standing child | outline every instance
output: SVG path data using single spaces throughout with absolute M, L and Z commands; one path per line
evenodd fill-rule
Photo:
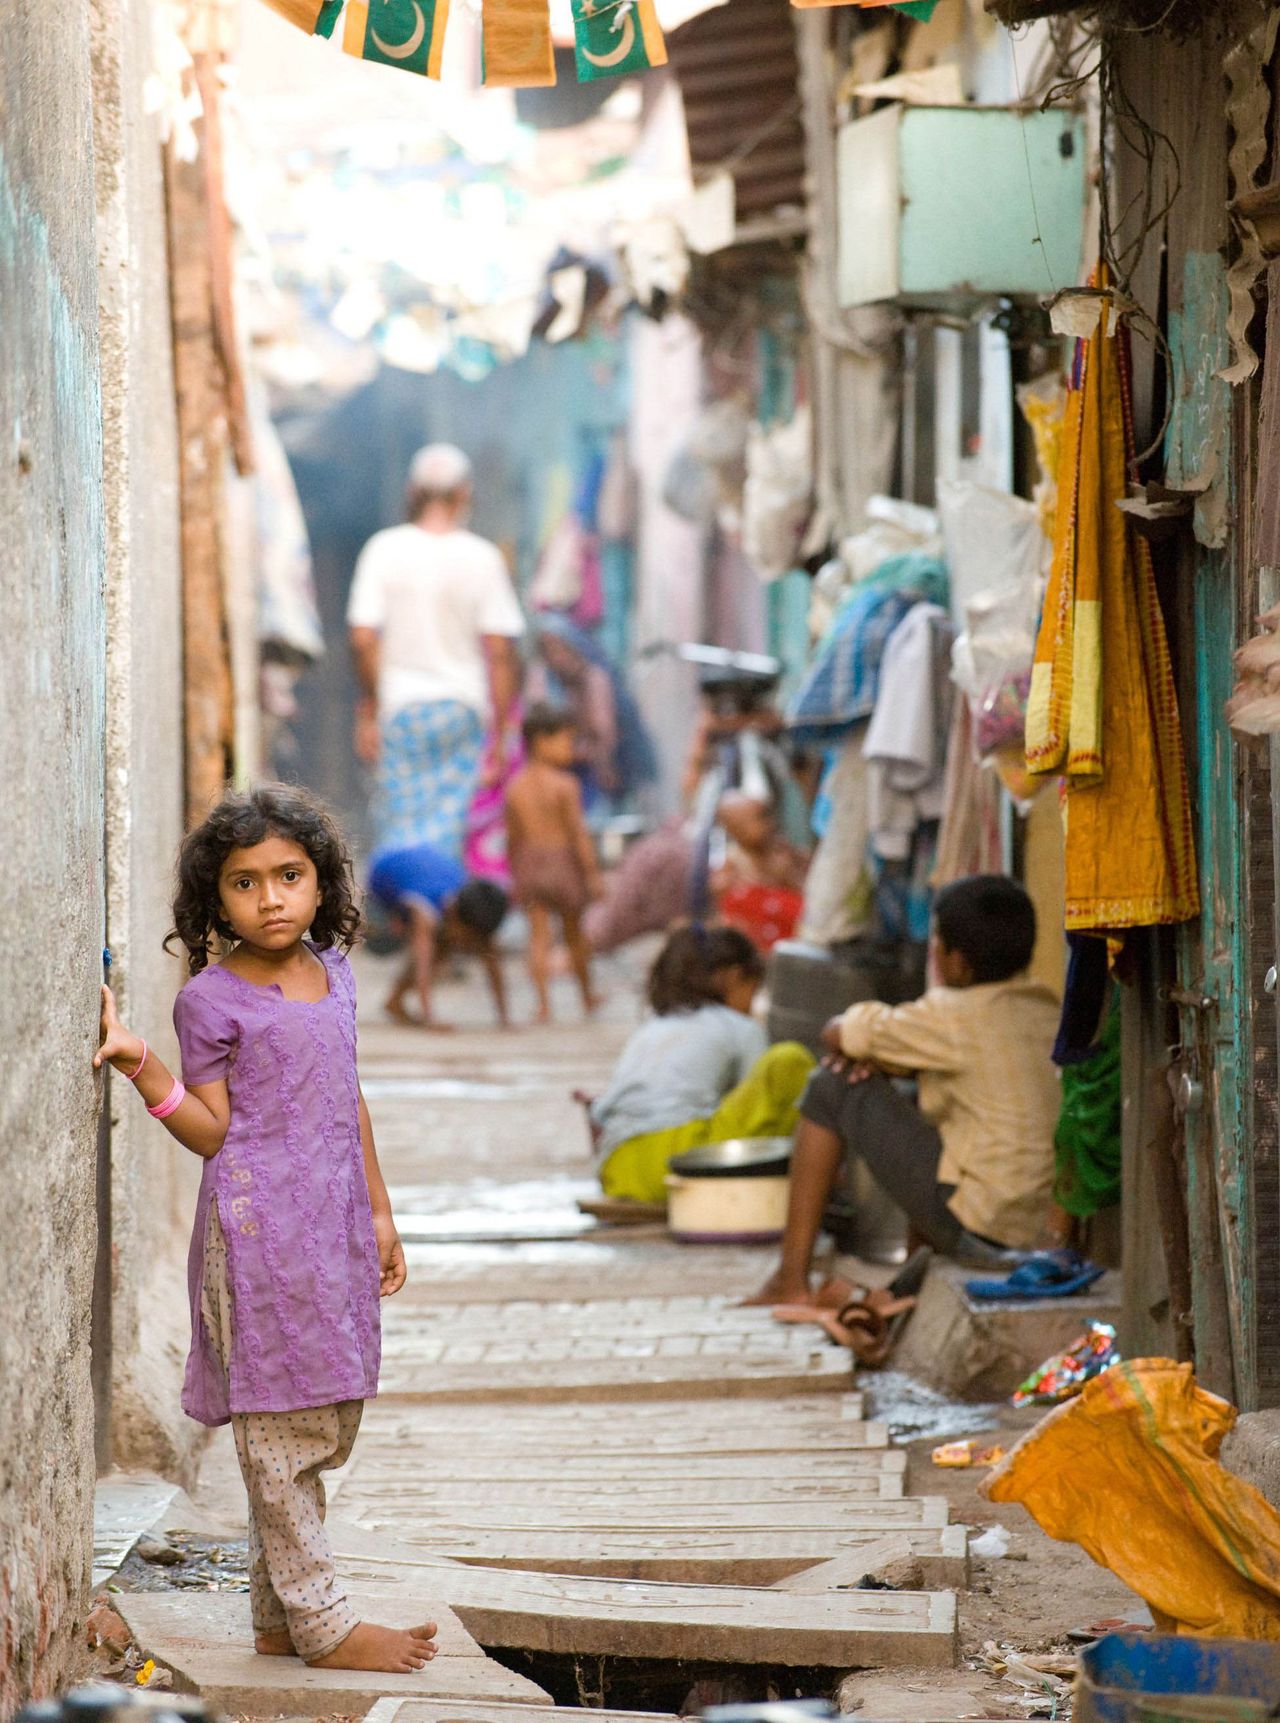
M 593 843 L 583 816 L 581 787 L 572 770 L 574 755 L 574 720 L 567 712 L 547 705 L 534 705 L 525 716 L 523 730 L 527 760 L 508 786 L 506 801 L 508 860 L 517 900 L 529 918 L 529 967 L 538 1002 L 537 1023 L 551 1022 L 549 990 L 553 915 L 558 917 L 586 1012 L 591 1013 L 599 1003 L 590 976 L 590 950 L 582 929 L 582 915 L 589 901 L 601 895 L 601 881 Z
M 210 1427 L 230 1422 L 249 1499 L 250 1599 L 257 1652 L 298 1656 L 313 1666 L 401 1672 L 422 1668 L 435 1654 L 434 1623 L 400 1630 L 359 1621 L 336 1579 L 333 1554 L 325 1532 L 322 1472 L 346 1462 L 366 1400 L 376 1394 L 380 1352 L 379 1300 L 404 1285 L 405 1264 L 357 1075 L 354 981 L 345 955 L 359 930 L 348 855 L 334 823 L 319 803 L 297 788 L 275 785 L 225 797 L 182 844 L 174 905 L 175 935 L 186 948 L 190 975 L 173 1008 L 186 1086 L 119 1019 L 111 990 L 104 987 L 98 1068 L 106 1061 L 133 1082 L 153 1116 L 205 1162 L 188 1264 L 193 1337 L 182 1398 L 187 1414 Z

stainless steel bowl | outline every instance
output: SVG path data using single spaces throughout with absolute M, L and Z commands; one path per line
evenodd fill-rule
M 732 1139 L 704 1145 L 675 1156 L 670 1164 L 672 1171 L 685 1177 L 702 1178 L 758 1176 L 775 1176 L 786 1171 L 792 1152 L 792 1140 L 788 1137 L 751 1137 Z

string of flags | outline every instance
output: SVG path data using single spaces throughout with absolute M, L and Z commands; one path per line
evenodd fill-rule
M 341 44 L 344 51 L 358 58 L 439 79 L 450 0 L 265 0 L 273 10 L 309 34 L 331 38 L 346 4 Z M 631 75 L 667 63 L 666 47 L 654 0 L 571 0 L 576 74 L 581 83 L 604 77 Z M 554 56 L 547 0 L 484 0 L 482 15 L 482 78 L 486 86 L 536 87 L 556 84 Z
M 341 48 L 352 56 L 438 80 L 451 0 L 264 0 L 272 9 L 306 33 L 331 38 L 346 5 Z M 667 63 L 667 51 L 654 0 L 571 0 L 576 71 L 579 82 L 635 74 Z M 487 86 L 538 87 L 556 84 L 553 44 L 547 0 L 482 0 L 482 80 Z M 887 7 L 922 21 L 930 18 L 939 0 L 790 0 L 795 8 L 855 5 L 862 9 Z

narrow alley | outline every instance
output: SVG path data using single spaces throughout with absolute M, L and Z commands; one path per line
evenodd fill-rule
M 1280 0 L 1 0 L 0 99 L 0 789 L 8 816 L 0 951 L 0 1723 L 977 1723 L 1269 1723 L 1280 1697 Z
M 549 1706 L 672 1715 L 709 1702 L 825 1695 L 846 1674 L 846 1710 L 916 1723 L 1027 1715 L 1020 1693 L 981 1658 L 1016 1603 L 1022 1653 L 1061 1669 L 1070 1631 L 1103 1619 L 1145 1620 L 1142 1603 L 1075 1549 L 1047 1546 L 1018 1508 L 997 1510 L 1016 1533 L 1008 1557 L 984 1561 L 968 1544 L 998 1512 L 930 1466 L 929 1452 L 944 1436 L 977 1428 L 1006 1441 L 1034 1420 L 994 1406 L 958 1405 L 902 1382 L 852 1373 L 849 1356 L 812 1328 L 780 1326 L 766 1309 L 736 1307 L 768 1266 L 768 1247 L 676 1244 L 660 1224 L 603 1228 L 576 1206 L 596 1195 L 584 1115 L 570 1092 L 602 1085 L 634 1019 L 635 955 L 610 963 L 603 1019 L 579 1024 L 566 988 L 558 1027 L 495 1037 L 475 982 L 444 989 L 453 1034 L 431 1038 L 386 1022 L 377 1008 L 386 966 L 363 959 L 362 1071 L 409 1265 L 409 1283 L 387 1309 L 381 1392 L 366 1410 L 358 1452 L 329 1485 L 330 1525 L 341 1573 L 362 1613 L 396 1621 L 425 1610 L 443 1623 L 440 1657 L 416 1678 L 316 1671 L 253 1657 L 242 1595 L 125 1589 L 111 1596 L 139 1648 L 228 1715 L 370 1714 L 377 1723 L 517 1723 Z M 222 1431 L 205 1457 L 193 1496 L 166 1503 L 148 1533 L 243 1539 L 243 1493 L 230 1440 Z

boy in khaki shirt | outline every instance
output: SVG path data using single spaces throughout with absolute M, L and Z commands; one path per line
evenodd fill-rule
M 792 1161 L 790 1203 L 780 1265 L 752 1302 L 808 1302 L 812 1254 L 822 1218 L 845 1156 L 858 1155 L 925 1241 L 942 1253 L 988 1259 L 994 1249 L 1031 1247 L 1042 1234 L 1051 1197 L 1059 1087 L 1051 1056 L 1060 1007 L 1052 991 L 1026 977 L 1037 933 L 1033 904 L 1021 886 L 1004 876 L 986 875 L 961 880 L 939 892 L 934 912 L 936 967 L 943 984 L 907 1005 L 855 1004 L 822 1032 L 827 1055 L 805 1091 Z M 918 1076 L 918 1106 L 893 1087 L 891 1076 Z

